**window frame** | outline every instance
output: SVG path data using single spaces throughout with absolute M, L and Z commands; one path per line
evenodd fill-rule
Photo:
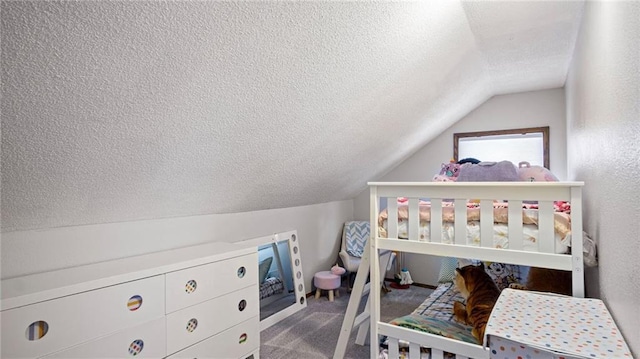
M 548 169 L 550 168 L 549 150 L 549 126 L 539 127 L 522 128 L 502 130 L 480 131 L 475 132 L 453 133 L 453 157 L 456 162 L 459 160 L 458 156 L 459 142 L 461 138 L 509 135 L 520 134 L 524 135 L 534 133 L 541 133 L 543 142 L 543 155 L 544 167 Z

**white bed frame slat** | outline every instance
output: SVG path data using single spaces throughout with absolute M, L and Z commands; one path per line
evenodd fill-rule
M 508 203 L 508 219 L 509 217 L 508 226 L 509 248 L 515 250 L 523 250 L 523 240 L 524 236 L 523 232 L 522 213 L 522 206 L 523 202 L 520 200 L 510 200 Z
M 584 279 L 583 266 L 584 268 L 583 255 L 583 234 L 582 230 L 583 226 L 582 209 L 582 192 L 580 187 L 571 187 L 571 228 L 572 236 L 571 240 L 572 246 L 572 288 L 574 297 L 585 297 Z
M 570 270 L 573 268 L 570 256 L 558 254 L 550 254 L 526 251 L 519 251 L 507 249 L 497 250 L 490 248 L 483 248 L 471 246 L 458 246 L 449 244 L 422 242 L 411 240 L 402 240 L 382 238 L 377 238 L 379 249 L 385 249 L 397 251 L 431 255 L 461 258 L 473 258 L 482 259 L 488 261 L 530 266 L 543 266 L 547 268 L 566 270 Z
M 432 348 L 431 351 L 431 358 L 434 359 L 444 359 L 444 352 L 441 350 Z
M 493 200 L 488 200 L 484 199 L 480 201 L 480 220 L 481 246 L 485 248 L 493 248 L 493 234 L 494 230 L 493 227 L 494 221 Z
M 420 347 L 419 344 L 415 343 L 410 343 L 409 352 L 409 358 L 412 359 L 421 359 Z
M 539 201 L 538 206 L 538 238 L 554 238 L 554 227 L 553 202 L 549 201 Z M 555 253 L 555 240 L 538 240 L 539 245 L 538 250 L 545 253 Z
M 389 358 L 399 358 L 399 342 L 397 338 L 389 338 L 388 344 L 388 348 Z
M 380 306 L 379 301 L 381 289 L 379 285 L 371 285 L 368 299 L 370 307 L 370 358 L 377 358 L 379 350 L 379 334 L 376 326 L 371 324 L 379 322 L 380 312 Z M 379 259 L 377 255 L 368 255 L 368 253 L 378 254 L 377 248 L 378 248 L 376 239 L 379 235 L 379 230 L 370 229 L 371 236 L 367 242 L 369 250 L 365 253 L 370 264 L 370 283 L 380 283 L 380 277 L 379 273 L 380 265 Z M 370 190 L 370 225 L 377 229 L 377 217 L 380 212 L 380 196 L 378 191 L 378 187 L 373 186 Z M 364 282 L 367 276 L 361 275 L 359 285 L 363 285 Z M 351 312 L 355 312 L 355 308 L 352 307 L 347 309 L 347 315 Z M 348 339 L 348 335 L 341 334 L 339 341 L 345 337 Z M 352 292 L 350 296 L 357 296 L 362 294 Z M 397 209 L 394 215 L 397 223 Z M 393 200 L 397 205 L 397 199 L 393 196 Z M 345 344 L 340 347 L 345 350 Z M 389 201 L 387 197 L 387 206 Z M 344 355 L 344 351 L 340 354 Z M 358 282 L 358 277 L 355 281 Z
M 371 224 L 377 224 L 380 197 L 388 197 L 388 238 L 381 238 L 377 231 L 371 231 L 370 249 L 373 254 L 382 249 L 405 252 L 462 258 L 472 258 L 490 261 L 573 271 L 573 295 L 584 298 L 584 284 L 582 242 L 582 201 L 581 192 L 582 182 L 475 182 L 471 183 L 413 182 L 408 183 L 371 183 Z M 370 293 L 371 303 L 371 358 L 378 358 L 380 334 L 389 337 L 389 358 L 397 358 L 399 354 L 398 340 L 402 339 L 410 342 L 410 358 L 419 357 L 419 346 L 431 348 L 431 358 L 442 358 L 443 352 L 455 353 L 457 359 L 476 358 L 489 359 L 489 351 L 480 345 L 467 343 L 380 322 L 380 285 L 373 285 Z M 572 255 L 555 254 L 553 204 L 555 200 L 570 201 L 572 208 L 571 226 L 572 238 Z M 522 200 L 537 200 L 539 207 L 539 226 L 538 251 L 523 251 Z M 493 200 L 507 199 L 509 203 L 509 249 L 493 249 Z M 480 199 L 481 247 L 466 245 L 466 199 Z M 454 244 L 441 243 L 442 235 L 442 198 L 455 198 L 455 233 Z M 430 231 L 431 242 L 421 241 L 419 237 L 418 198 L 431 198 L 431 216 L 432 220 Z M 397 240 L 397 197 L 409 197 L 409 240 Z M 372 283 L 380 283 L 380 259 L 372 255 L 370 273 Z
M 467 209 L 466 207 L 468 199 L 455 199 L 454 203 L 455 207 L 454 230 L 454 244 L 459 245 L 467 245 Z
M 409 202 L 408 205 L 409 209 L 408 228 L 409 238 L 419 238 L 419 198 L 409 198 Z
M 430 233 L 430 241 L 436 243 L 442 243 L 442 200 L 439 198 L 431 198 L 431 210 Z
M 388 213 L 387 228 L 387 232 L 388 238 L 398 238 L 398 210 L 397 197 L 392 198 L 387 198 L 387 209 Z M 377 222 L 371 222 L 376 224 Z

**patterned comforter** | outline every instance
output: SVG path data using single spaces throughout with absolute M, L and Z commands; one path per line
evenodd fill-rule
M 282 293 L 284 290 L 284 284 L 281 278 L 274 277 L 270 277 L 265 280 L 260 286 L 260 299 L 264 299 L 268 297 L 273 295 Z

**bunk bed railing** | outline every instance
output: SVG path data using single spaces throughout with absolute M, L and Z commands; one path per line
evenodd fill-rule
M 488 358 L 488 352 L 481 346 L 439 336 L 426 336 L 419 332 L 402 328 L 397 326 L 386 323 L 378 323 L 378 330 L 380 335 L 387 335 L 392 343 L 389 344 L 389 358 L 399 358 L 397 338 L 401 338 L 410 343 L 410 358 L 420 358 L 420 347 L 430 348 L 432 359 L 440 359 L 444 358 L 444 352 L 451 353 L 456 353 L 456 359 L 477 358 Z
M 573 296 L 584 297 L 582 225 L 582 204 L 581 189 L 583 182 L 420 182 L 395 183 L 375 182 L 370 184 L 370 207 L 371 229 L 370 251 L 375 254 L 379 249 L 462 258 L 476 258 L 490 261 L 573 271 Z M 378 343 L 379 335 L 387 335 L 390 339 L 389 358 L 397 358 L 397 337 L 410 341 L 411 358 L 419 356 L 419 346 L 433 348 L 431 356 L 435 358 L 442 357 L 443 350 L 457 354 L 457 358 L 487 358 L 488 354 L 482 346 L 458 342 L 442 337 L 426 334 L 380 322 L 380 286 L 371 287 L 371 358 L 377 358 L 379 348 Z M 442 218 L 443 199 L 454 202 L 454 243 L 442 243 L 442 220 L 430 221 L 429 240 L 420 237 L 420 199 L 429 199 L 431 218 Z M 571 254 L 556 254 L 554 231 L 554 201 L 567 201 L 571 203 Z M 538 233 L 537 248 L 523 251 L 523 235 L 522 206 L 525 201 L 536 201 L 538 206 Z M 509 248 L 497 249 L 493 247 L 493 204 L 495 200 L 508 202 L 508 225 Z M 467 203 L 470 199 L 480 203 L 480 246 L 466 245 Z M 407 239 L 398 239 L 398 201 L 399 197 L 407 198 L 408 215 L 407 222 Z M 387 238 L 380 236 L 377 219 L 381 208 L 380 198 L 386 198 L 387 218 Z M 372 256 L 370 273 L 372 283 L 380 283 L 379 258 Z
M 372 211 L 372 232 L 379 244 L 379 249 L 385 249 L 440 256 L 454 256 L 466 258 L 481 258 L 492 261 L 531 266 L 539 265 L 548 268 L 571 271 L 575 269 L 577 264 L 582 264 L 582 237 L 581 192 L 582 182 L 439 182 L 419 183 L 370 183 L 372 194 Z M 466 208 L 467 202 L 471 200 L 478 201 L 480 206 L 480 235 L 481 241 L 479 246 L 467 246 L 465 235 L 455 235 L 453 244 L 442 244 L 442 221 L 431 221 L 429 242 L 419 236 L 419 199 L 426 199 L 430 201 L 431 218 L 442 218 L 443 200 L 453 201 L 455 210 L 454 233 L 466 233 L 467 215 Z M 571 234 L 573 257 L 563 254 L 556 254 L 556 244 L 554 239 L 554 201 L 571 201 L 573 215 L 571 219 Z M 522 207 L 523 201 L 535 201 L 538 207 L 538 225 L 539 238 L 536 251 L 523 250 L 523 234 Z M 508 202 L 508 229 L 509 247 L 495 252 L 493 245 L 493 200 L 504 200 Z M 398 239 L 398 205 L 396 199 L 400 197 L 408 198 L 408 239 Z M 386 198 L 387 214 L 387 235 L 385 239 L 379 235 L 377 224 L 381 198 Z M 456 198 L 451 199 L 453 192 Z

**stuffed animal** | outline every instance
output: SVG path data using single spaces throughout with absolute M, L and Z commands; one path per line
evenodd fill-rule
M 540 166 L 531 166 L 528 162 L 524 161 L 519 163 L 517 171 L 519 177 L 521 181 L 536 182 L 554 182 L 559 181 L 557 177 L 550 171 L 544 167 Z
M 447 176 L 438 174 L 439 175 L 435 175 L 432 180 L 434 182 L 453 182 L 453 180 Z
M 346 273 L 346 269 L 342 267 L 341 267 L 336 263 L 331 269 L 332 274 L 340 276 Z
M 402 268 L 401 272 L 400 273 L 400 280 L 399 284 L 402 285 L 409 285 L 413 283 L 413 281 L 409 272 L 407 268 Z
M 453 162 L 449 162 L 451 163 L 442 163 L 441 168 L 441 172 L 440 170 L 439 176 L 445 176 L 451 180 L 454 181 L 456 180 L 460 172 L 460 164 Z

